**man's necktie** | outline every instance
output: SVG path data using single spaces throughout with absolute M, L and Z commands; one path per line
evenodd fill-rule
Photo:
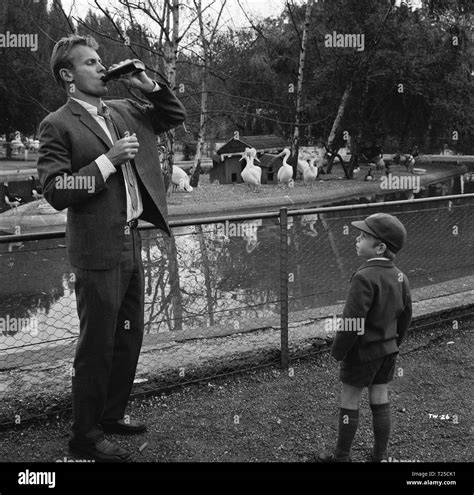
M 133 175 L 133 173 L 130 162 L 127 161 L 122 168 L 123 173 L 124 177 L 128 184 L 131 200 L 132 207 L 135 213 L 138 207 L 138 202 L 137 185 Z M 108 129 L 111 135 L 113 143 L 120 139 L 118 130 L 117 126 L 115 122 L 110 114 L 110 110 L 104 103 L 102 110 L 98 109 L 98 115 L 104 118 Z

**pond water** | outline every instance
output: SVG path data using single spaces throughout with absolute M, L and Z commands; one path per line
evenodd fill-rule
M 145 333 L 172 331 L 212 325 L 227 325 L 279 315 L 280 306 L 280 227 L 277 218 L 234 223 L 175 228 L 172 241 L 155 231 L 142 231 L 143 247 L 142 256 L 145 269 Z M 335 304 L 344 300 L 351 274 L 362 262 L 355 254 L 355 239 L 357 232 L 349 223 L 379 210 L 396 214 L 408 230 L 408 243 L 396 259 L 398 267 L 408 275 L 412 289 L 473 274 L 474 228 L 473 201 L 457 200 L 376 208 L 289 217 L 288 234 L 288 265 L 290 312 Z M 73 275 L 67 259 L 64 239 L 0 246 L 0 320 L 24 318 L 22 326 L 14 331 L 0 331 L 0 351 L 16 352 L 35 344 L 48 342 L 48 346 L 59 345 L 78 334 Z M 452 179 L 419 192 L 426 195 L 453 194 L 459 186 Z M 360 198 L 360 202 L 368 203 L 368 198 Z

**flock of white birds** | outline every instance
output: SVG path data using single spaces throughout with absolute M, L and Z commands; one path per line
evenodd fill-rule
M 328 164 L 330 156 L 329 151 L 317 148 L 316 151 L 310 152 L 306 150 L 300 150 L 298 157 L 297 169 L 298 175 L 302 178 L 304 185 L 312 188 L 320 174 L 320 170 Z M 239 161 L 245 160 L 245 166 L 241 172 L 241 177 L 244 183 L 248 185 L 249 189 L 257 192 L 261 190 L 262 176 L 262 168 L 254 163 L 260 161 L 257 157 L 256 148 L 246 147 Z M 274 156 L 272 162 L 278 158 L 283 158 L 282 165 L 278 170 L 277 177 L 279 187 L 288 188 L 294 188 L 293 167 L 287 162 L 291 155 L 290 149 L 285 148 L 282 152 Z M 179 190 L 188 192 L 192 192 L 193 188 L 190 184 L 190 178 L 184 170 L 174 164 L 171 180 L 173 191 Z M 367 181 L 374 180 L 373 171 L 379 171 L 385 169 L 385 175 L 389 174 L 391 168 L 383 161 L 383 157 L 381 153 L 371 158 L 367 174 L 363 180 Z M 404 163 L 407 171 L 412 172 L 415 162 L 413 155 L 407 154 Z M 399 164 L 402 157 L 397 153 L 393 159 L 394 163 Z M 356 177 L 361 170 L 358 166 L 353 172 Z M 335 164 L 340 163 L 339 155 L 334 161 Z
M 304 151 L 299 153 L 297 170 L 303 179 L 305 186 L 312 186 L 319 175 L 319 169 L 327 164 L 327 160 L 324 154 L 318 153 L 309 153 Z M 246 166 L 242 172 L 241 176 L 244 182 L 253 187 L 256 192 L 260 189 L 262 172 L 261 168 L 255 165 L 254 161 L 260 161 L 256 157 L 256 149 L 247 147 L 240 160 L 246 159 Z M 282 164 L 277 173 L 278 185 L 281 187 L 294 187 L 293 167 L 288 163 L 291 153 L 289 149 L 285 148 L 280 154 L 276 155 L 273 160 L 283 157 Z
M 300 151 L 297 169 L 305 185 L 312 186 L 319 175 L 319 169 L 327 164 L 327 155 L 319 151 L 315 153 L 310 153 L 306 151 Z M 245 166 L 241 173 L 241 177 L 244 183 L 248 185 L 250 189 L 256 192 L 260 191 L 262 180 L 262 168 L 254 163 L 260 161 L 257 157 L 257 152 L 255 148 L 247 147 L 241 156 L 240 161 L 245 160 Z M 287 162 L 291 154 L 290 149 L 286 148 L 279 154 L 274 156 L 273 160 L 283 157 L 282 166 L 279 168 L 277 176 L 279 187 L 294 187 L 293 172 L 293 167 Z M 173 165 L 171 181 L 173 191 L 181 191 L 192 192 L 193 188 L 190 184 L 190 178 L 188 174 L 178 166 Z
M 320 174 L 320 170 L 327 165 L 330 157 L 329 153 L 317 148 L 315 152 L 309 152 L 305 150 L 300 150 L 298 158 L 297 171 L 306 186 L 312 187 L 316 180 Z M 261 184 L 262 169 L 253 162 L 259 162 L 255 148 L 246 148 L 240 160 L 246 159 L 246 165 L 241 174 L 242 180 L 252 189 L 257 192 L 260 190 Z M 286 148 L 281 152 L 272 159 L 283 158 L 282 165 L 277 172 L 278 186 L 288 188 L 294 187 L 293 168 L 288 162 L 291 154 L 290 149 Z M 390 171 L 389 165 L 384 162 L 382 153 L 372 157 L 368 165 L 368 172 L 364 180 L 374 180 L 373 173 L 374 169 L 378 171 L 385 169 L 386 176 Z M 413 155 L 409 154 L 405 156 L 404 164 L 407 170 L 413 173 L 413 169 L 415 162 Z M 394 162 L 398 164 L 400 161 L 400 155 L 394 155 Z M 360 166 L 353 170 L 355 177 L 360 171 Z M 340 158 L 336 157 L 334 162 L 336 164 L 340 163 Z

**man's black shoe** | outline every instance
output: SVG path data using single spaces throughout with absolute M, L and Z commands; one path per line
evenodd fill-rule
M 101 423 L 104 433 L 114 433 L 118 434 L 127 435 L 140 434 L 146 432 L 146 425 L 136 420 L 126 420 L 122 419 L 112 422 L 105 422 Z
M 336 458 L 334 454 L 333 453 L 327 454 L 329 453 L 319 453 L 316 457 L 316 462 L 326 463 L 331 462 L 351 462 L 351 458 L 350 457 L 346 458 Z
M 373 452 L 372 450 L 370 456 L 371 462 L 388 462 L 388 456 L 387 456 L 380 458 L 375 457 Z
M 127 451 L 119 446 L 105 439 L 103 439 L 94 444 L 87 444 L 75 442 L 72 440 L 69 441 L 69 449 L 71 453 L 77 456 L 82 456 L 94 459 L 99 462 L 125 462 L 131 460 L 131 454 Z

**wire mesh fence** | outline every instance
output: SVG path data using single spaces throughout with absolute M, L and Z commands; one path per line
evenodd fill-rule
M 352 206 L 245 216 L 187 224 L 174 224 L 172 238 L 163 237 L 158 230 L 142 230 L 142 254 L 145 276 L 145 319 L 144 338 L 134 386 L 135 393 L 152 391 L 267 363 L 287 365 L 290 359 L 327 341 L 328 335 L 324 325 L 326 319 L 340 314 L 351 275 L 361 263 L 354 250 L 356 233 L 350 223 L 378 210 L 397 215 L 408 230 L 408 243 L 397 257 L 396 263 L 408 276 L 412 289 L 438 284 L 474 274 L 473 251 L 474 245 L 473 194 L 385 204 Z M 69 407 L 72 364 L 79 327 L 74 289 L 74 274 L 68 263 L 64 237 L 54 239 L 20 240 L 0 244 L 1 273 L 0 326 L 0 424 L 18 423 L 43 412 L 52 412 Z
M 315 213 L 304 213 L 293 216 L 289 246 L 289 299 L 290 315 L 289 346 L 290 354 L 327 341 L 329 331 L 336 326 L 330 321 L 342 313 L 346 294 L 351 276 L 364 261 L 356 255 L 355 242 L 359 232 L 351 223 L 364 218 L 373 212 L 358 206 L 347 209 Z M 430 287 L 422 297 L 431 298 L 444 292 L 449 281 L 466 279 L 464 284 L 457 287 L 455 291 L 473 289 L 471 277 L 474 273 L 474 260 L 472 254 L 474 243 L 474 224 L 472 199 L 447 199 L 443 201 L 419 201 L 412 203 L 382 204 L 375 210 L 395 215 L 407 228 L 407 244 L 396 256 L 395 263 L 408 277 L 412 291 Z

